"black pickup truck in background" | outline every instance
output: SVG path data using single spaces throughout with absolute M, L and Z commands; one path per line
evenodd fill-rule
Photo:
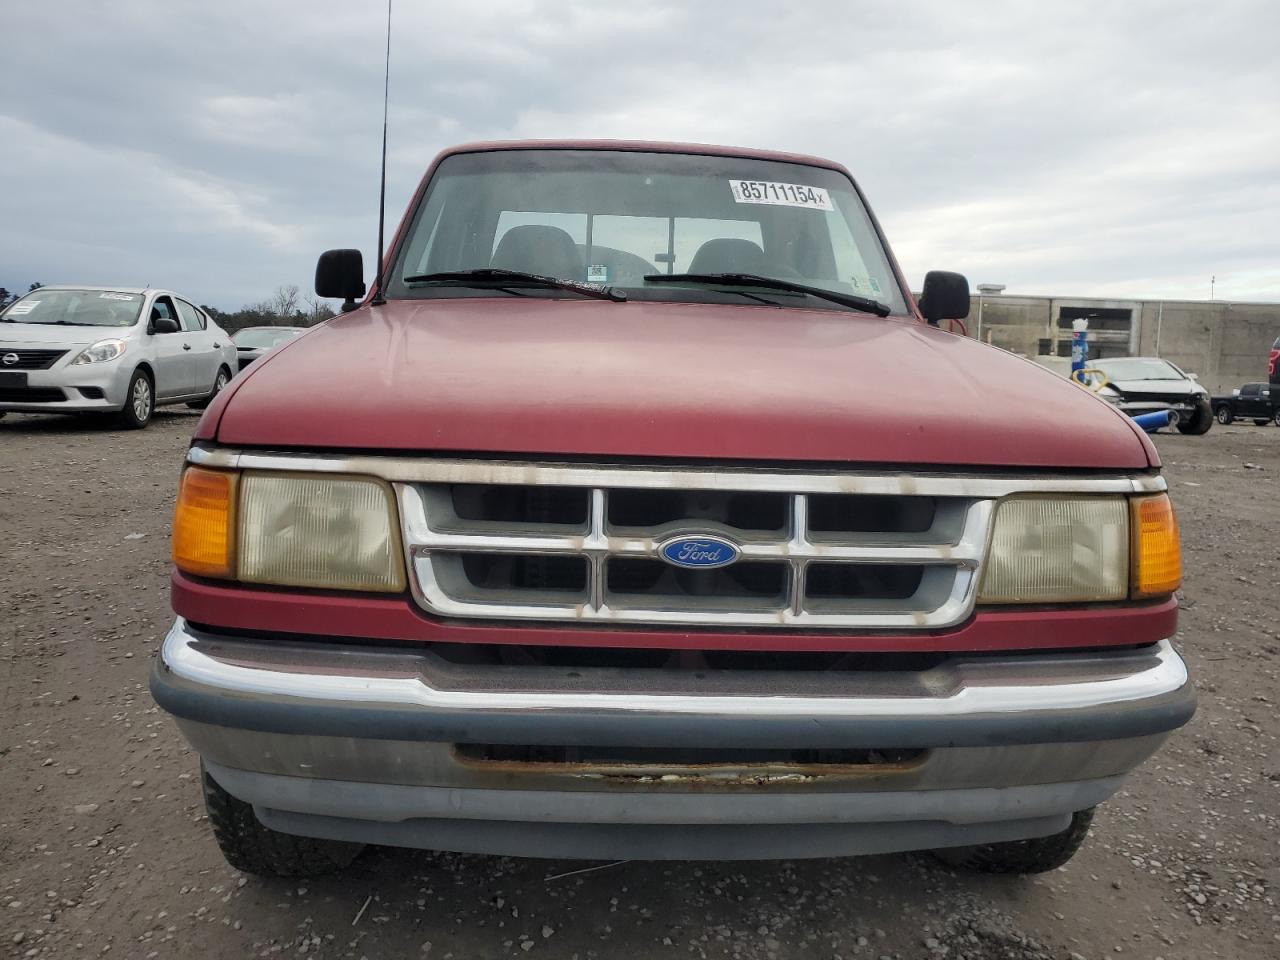
M 1231 395 L 1211 397 L 1211 402 L 1215 417 L 1219 423 L 1224 425 L 1232 423 L 1236 419 L 1252 419 L 1256 425 L 1262 426 L 1270 422 L 1280 426 L 1280 388 L 1264 382 L 1245 383 Z

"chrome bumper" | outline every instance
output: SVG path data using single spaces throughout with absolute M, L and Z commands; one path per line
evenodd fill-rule
M 1186 668 L 1167 640 L 1143 649 L 989 657 L 959 655 L 925 672 L 775 672 L 716 670 L 689 672 L 539 667 L 467 666 L 447 662 L 432 652 L 320 643 L 259 641 L 200 632 L 179 618 L 166 637 L 151 685 L 158 703 L 175 716 L 198 722 L 273 733 L 345 736 L 357 728 L 369 739 L 519 743 L 641 745 L 670 743 L 696 731 L 703 746 L 911 747 L 974 746 L 1119 739 L 1170 731 L 1189 720 L 1195 703 Z

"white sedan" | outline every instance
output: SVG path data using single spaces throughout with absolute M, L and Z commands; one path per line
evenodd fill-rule
M 186 403 L 196 408 L 207 404 L 227 385 L 237 367 L 236 349 L 229 335 L 198 307 L 169 291 L 118 287 L 45 286 L 32 291 L 0 311 L 0 417 L 7 411 L 34 413 L 111 413 L 122 427 L 137 429 L 147 426 L 157 405 Z

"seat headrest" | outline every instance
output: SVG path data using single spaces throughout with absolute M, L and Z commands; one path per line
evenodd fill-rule
M 565 279 L 580 281 L 584 280 L 583 261 L 576 245 L 569 233 L 560 228 L 546 225 L 520 225 L 511 228 L 503 235 L 491 259 L 491 267 L 514 270 Z
M 704 242 L 693 257 L 688 272 L 693 273 L 739 273 L 768 274 L 764 252 L 759 245 L 751 241 L 731 238 L 716 238 Z

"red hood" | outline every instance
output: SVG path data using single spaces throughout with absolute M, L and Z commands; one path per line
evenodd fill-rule
M 842 311 L 726 305 L 487 298 L 393 301 L 332 320 L 259 362 L 209 409 L 197 436 L 234 446 L 494 453 L 520 455 L 1134 469 L 1158 463 L 1154 448 L 1128 419 L 1062 378 L 1003 351 L 908 320 L 886 320 Z

